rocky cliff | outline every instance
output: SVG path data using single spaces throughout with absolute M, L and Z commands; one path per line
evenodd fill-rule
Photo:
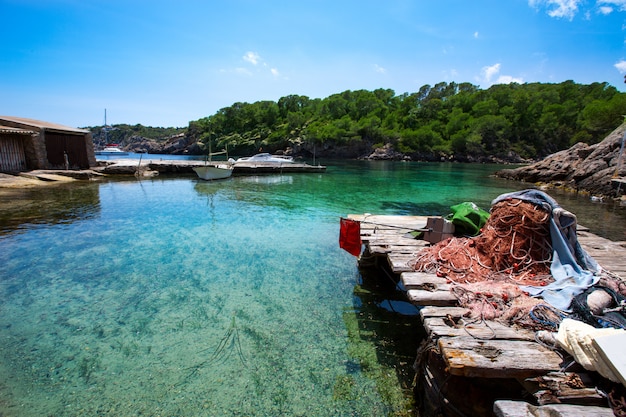
M 566 188 L 579 192 L 586 192 L 596 196 L 616 196 L 618 192 L 616 179 L 626 177 L 626 155 L 624 155 L 623 144 L 626 127 L 626 123 L 620 126 L 611 133 L 602 142 L 592 145 L 578 143 L 568 149 L 556 153 L 536 163 L 514 169 L 507 169 L 496 172 L 496 176 L 519 181 L 547 184 L 553 186 Z M 625 194 L 626 183 L 620 187 L 619 194 Z
M 138 136 L 129 137 L 128 143 L 123 149 L 130 152 L 158 154 L 198 154 L 198 155 L 202 154 L 202 150 L 198 147 L 197 143 L 188 136 L 183 133 L 174 135 L 164 141 L 159 141 Z

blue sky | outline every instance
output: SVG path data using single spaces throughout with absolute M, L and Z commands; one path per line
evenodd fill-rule
M 0 114 L 33 118 L 76 127 L 103 125 L 105 107 L 109 123 L 143 124 L 149 126 L 184 126 L 234 103 L 273 100 L 292 93 L 320 99 L 346 90 L 390 88 L 398 94 L 417 92 L 421 86 L 443 82 L 469 82 L 484 89 L 496 83 L 561 82 L 569 79 L 578 83 L 607 82 L 624 92 L 626 68 L 626 0 L 276 0 L 0 0 Z

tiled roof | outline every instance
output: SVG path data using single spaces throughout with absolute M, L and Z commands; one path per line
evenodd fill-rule
M 77 133 L 89 133 L 89 131 L 87 130 L 75 128 L 53 123 L 38 120 L 20 117 L 10 116 L 0 116 L 0 126 L 4 122 L 11 122 L 34 127 L 38 129 L 65 131 Z
M 25 129 L 12 127 L 8 126 L 0 125 L 0 133 L 9 133 L 18 134 L 31 135 L 37 133 L 33 131 Z

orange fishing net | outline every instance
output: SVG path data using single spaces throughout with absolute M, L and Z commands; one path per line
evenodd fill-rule
M 453 283 L 452 290 L 461 305 L 470 308 L 472 317 L 486 319 L 498 319 L 509 322 L 515 322 L 526 327 L 533 327 L 533 321 L 527 318 L 529 311 L 542 301 L 530 297 L 521 290 L 518 285 L 542 286 L 554 281 L 550 273 L 550 267 L 552 252 L 549 228 L 550 213 L 537 205 L 517 199 L 507 199 L 494 204 L 491 209 L 491 214 L 480 235 L 470 238 L 453 238 L 445 240 L 421 251 L 415 261 L 414 268 L 418 271 L 435 273 Z

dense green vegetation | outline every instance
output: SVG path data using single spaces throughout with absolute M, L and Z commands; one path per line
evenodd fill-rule
M 349 155 L 357 150 L 391 144 L 395 150 L 419 159 L 454 157 L 461 160 L 492 156 L 509 159 L 513 153 L 529 159 L 542 157 L 582 141 L 590 144 L 598 142 L 621 123 L 626 112 L 626 95 L 606 83 L 583 85 L 566 81 L 558 84 L 537 83 L 496 85 L 484 90 L 469 83 L 440 83 L 433 86 L 425 85 L 416 93 L 397 95 L 389 89 L 346 91 L 321 99 L 311 99 L 305 96 L 289 95 L 274 102 L 236 103 L 220 110 L 214 115 L 190 122 L 187 133 L 200 142 L 206 143 L 210 140 L 214 150 L 227 147 L 236 153 L 246 154 L 262 148 L 270 152 L 291 147 L 298 151 L 316 151 L 329 156 Z
M 396 151 L 418 160 L 439 160 L 443 157 L 458 160 L 482 160 L 494 157 L 505 160 L 541 158 L 579 142 L 596 143 L 621 124 L 626 113 L 626 95 L 606 83 L 576 84 L 572 80 L 556 84 L 538 83 L 495 85 L 485 90 L 469 83 L 442 83 L 422 86 L 418 92 L 398 95 L 391 89 L 345 91 L 319 100 L 299 95 L 288 95 L 277 101 L 238 102 L 211 115 L 189 123 L 188 128 L 167 128 L 119 124 L 108 130 L 106 139 L 102 127 L 90 127 L 96 146 L 111 142 L 127 146 L 149 138 L 154 145 L 150 151 L 159 153 L 182 152 L 193 154 L 207 152 L 209 140 L 214 152 L 228 147 L 230 154 L 247 155 L 262 149 L 269 152 L 291 148 L 296 154 L 316 153 L 321 156 L 354 157 L 369 154 L 373 149 L 387 145 Z

